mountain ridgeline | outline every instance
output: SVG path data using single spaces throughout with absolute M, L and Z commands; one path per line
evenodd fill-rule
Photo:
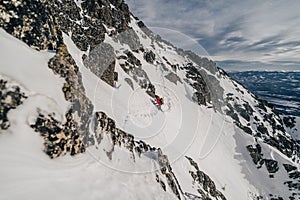
M 233 199 L 225 187 L 223 181 L 234 177 L 227 177 L 216 182 L 213 175 L 202 170 L 200 161 L 188 153 L 182 152 L 183 163 L 186 167 L 179 170 L 168 157 L 161 146 L 153 145 L 121 127 L 121 123 L 102 108 L 97 107 L 84 85 L 84 70 L 88 70 L 117 94 L 120 83 L 126 83 L 132 91 L 140 89 L 149 100 L 159 94 L 159 86 L 150 74 L 151 69 L 159 69 L 162 74 L 162 83 L 167 82 L 175 88 L 183 88 L 182 93 L 186 92 L 185 98 L 192 104 L 203 110 L 212 112 L 224 117 L 229 124 L 234 124 L 235 133 L 244 139 L 240 142 L 236 140 L 237 149 L 247 152 L 241 160 L 252 159 L 246 163 L 256 175 L 250 178 L 246 176 L 257 192 L 250 191 L 249 199 L 297 199 L 300 194 L 300 141 L 291 137 L 286 130 L 288 117 L 284 122 L 269 103 L 260 99 L 234 80 L 223 70 L 217 67 L 213 61 L 198 56 L 192 52 L 179 49 L 152 32 L 136 17 L 130 12 L 127 4 L 122 0 L 89 0 L 85 1 L 63 0 L 16 0 L 12 1 L 2 0 L 0 4 L 0 27 L 9 34 L 23 42 L 32 49 L 39 52 L 49 52 L 53 54 L 47 64 L 53 75 L 63 80 L 63 87 L 56 93 L 63 93 L 65 100 L 70 105 L 62 120 L 57 119 L 54 113 L 38 111 L 36 117 L 28 126 L 44 139 L 44 152 L 52 159 L 72 155 L 86 154 L 89 148 L 96 147 L 104 150 L 109 162 L 113 162 L 120 149 L 128 153 L 133 164 L 142 158 L 153 154 L 158 164 L 158 170 L 154 171 L 153 182 L 161 187 L 161 193 L 169 193 L 173 199 Z M 30 89 L 24 88 L 16 82 L 10 84 L 3 73 L 0 83 L 1 94 L 0 115 L 1 134 L 5 135 L 13 124 L 9 117 L 9 112 L 20 107 L 24 101 L 30 101 L 31 96 Z M 262 189 L 255 185 L 256 178 L 262 174 L 267 175 Z M 190 182 L 180 178 L 184 173 Z M 72 52 L 76 46 L 80 56 Z M 75 46 L 70 48 L 70 40 Z M 231 183 L 238 187 L 239 183 Z M 152 199 L 160 199 L 159 195 Z M 188 112 L 185 117 L 189 117 Z M 79 62 L 84 68 L 80 67 Z

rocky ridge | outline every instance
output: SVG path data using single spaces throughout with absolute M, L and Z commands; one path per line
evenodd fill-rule
M 30 47 L 39 51 L 43 50 L 56 51 L 55 57 L 49 60 L 48 66 L 54 74 L 64 79 L 65 83 L 62 89 L 66 100 L 72 104 L 65 116 L 65 120 L 61 122 L 57 121 L 54 116 L 40 114 L 31 127 L 42 135 L 45 141 L 45 151 L 52 159 L 67 154 L 74 155 L 85 152 L 86 148 L 92 145 L 100 144 L 104 134 L 111 136 L 112 148 L 117 145 L 130 151 L 134 159 L 146 152 L 150 151 L 157 152 L 160 171 L 155 178 L 165 192 L 168 188 L 180 199 L 197 197 L 182 191 L 166 155 L 158 148 L 152 147 L 142 141 L 135 141 L 133 136 L 117 128 L 113 119 L 109 118 L 104 112 L 96 112 L 95 133 L 94 137 L 88 130 L 93 118 L 93 106 L 90 100 L 86 97 L 79 69 L 64 43 L 62 33 L 66 34 L 71 37 L 76 46 L 87 54 L 82 59 L 90 70 L 105 82 L 114 87 L 117 80 L 117 75 L 115 71 L 115 61 L 121 62 L 120 67 L 132 78 L 127 79 L 128 83 L 136 82 L 149 95 L 153 97 L 155 93 L 155 87 L 143 69 L 142 61 L 137 54 L 142 54 L 145 61 L 151 64 L 160 65 L 168 75 L 168 80 L 181 83 L 184 81 L 194 88 L 192 100 L 197 104 L 205 106 L 211 103 L 216 111 L 226 113 L 244 132 L 253 136 L 257 142 L 246 147 L 258 169 L 265 165 L 272 179 L 279 169 L 285 169 L 291 179 L 283 183 L 295 191 L 291 194 L 290 200 L 299 194 L 299 172 L 292 162 L 281 165 L 264 154 L 259 142 L 272 146 L 288 157 L 292 159 L 294 163 L 299 163 L 299 144 L 286 133 L 282 121 L 267 103 L 253 96 L 256 101 L 256 105 L 251 105 L 246 101 L 240 98 L 237 94 L 244 95 L 249 92 L 232 80 L 236 93 L 225 93 L 220 85 L 220 79 L 230 79 L 223 70 L 217 68 L 215 64 L 207 59 L 201 58 L 192 53 L 177 49 L 178 53 L 188 57 L 187 62 L 183 65 L 170 61 L 165 57 L 160 58 L 154 51 L 145 48 L 139 43 L 137 35 L 129 24 L 132 16 L 123 0 L 87 1 L 80 3 L 69 0 L 58 1 L 54 0 L 49 1 L 35 0 L 19 1 L 2 1 L 0 5 L 1 11 L 0 26 L 10 34 L 26 43 Z M 187 157 L 194 169 L 190 173 L 199 188 L 199 198 L 220 199 L 226 198 L 219 192 L 209 177 L 199 170 L 198 166 L 191 158 Z M 8 128 L 7 112 L 20 104 L 27 97 L 15 86 L 13 91 L 7 92 L 6 83 L 2 80 L 1 95 L 1 112 L 1 129 Z M 97 49 L 103 44 L 113 52 L 114 48 L 105 42 L 105 34 L 117 42 L 130 44 L 130 49 L 113 53 L 113 59 L 109 55 L 107 67 L 101 68 L 87 64 L 94 61 L 93 51 L 103 52 L 103 48 Z M 162 41 L 150 31 L 139 20 L 138 25 L 143 28 L 144 33 L 154 40 Z M 187 74 L 183 81 L 175 74 L 179 71 L 183 71 Z M 114 152 L 106 152 L 109 159 Z M 6 103 L 8 98 L 12 99 L 12 103 Z M 212 75 L 208 75 L 205 70 L 209 71 Z
M 5 130 L 9 128 L 10 124 L 9 120 L 7 115 L 10 110 L 15 109 L 20 105 L 24 102 L 23 101 L 27 98 L 27 95 L 21 89 L 18 85 L 19 84 L 13 84 L 9 82 L 5 78 L 1 78 L 0 81 L 0 126 L 1 130 Z
M 93 114 L 93 106 L 90 100 L 86 97 L 84 88 L 82 82 L 81 74 L 74 60 L 69 53 L 62 39 L 62 32 L 69 34 L 78 48 L 83 51 L 92 50 L 104 40 L 104 34 L 108 33 L 113 37 L 119 32 L 129 29 L 130 13 L 126 4 L 122 1 L 87 1 L 83 3 L 78 7 L 74 1 L 48 1 L 31 0 L 27 1 L 3 1 L 0 5 L 2 14 L 0 20 L 1 27 L 9 33 L 26 43 L 30 47 L 37 50 L 52 50 L 56 51 L 55 56 L 49 60 L 48 67 L 52 70 L 54 74 L 64 79 L 65 81 L 62 91 L 64 93 L 66 101 L 70 102 L 72 106 L 65 115 L 65 121 L 57 121 L 52 113 L 45 115 L 40 112 L 35 122 L 30 126 L 44 138 L 45 153 L 51 158 L 55 158 L 67 154 L 74 155 L 85 152 L 86 148 L 96 143 L 100 143 L 104 133 L 110 134 L 112 141 L 112 145 L 118 145 L 129 150 L 133 155 L 134 160 L 135 154 L 140 155 L 148 151 L 156 151 L 158 156 L 158 162 L 160 166 L 160 173 L 156 173 L 163 190 L 168 186 L 178 199 L 184 199 L 184 193 L 181 189 L 179 184 L 167 158 L 159 148 L 151 147 L 143 141 L 134 141 L 134 137 L 115 127 L 114 121 L 101 111 L 96 113 L 95 137 L 88 132 Z M 113 65 L 99 74 L 102 79 L 112 86 L 111 78 L 111 71 L 115 71 Z M 129 62 L 133 66 L 139 66 L 139 62 L 129 50 L 126 54 Z M 135 75 L 141 76 L 145 79 L 146 74 L 136 68 Z M 153 94 L 154 87 L 149 82 L 146 87 Z M 16 100 L 20 104 L 24 95 L 20 93 Z M 91 71 L 97 74 L 97 69 L 94 67 L 90 67 Z M 107 152 L 107 156 L 111 158 L 113 152 Z M 109 27 L 113 31 L 108 31 L 105 26 Z M 81 26 L 78 25 L 78 21 L 81 21 Z M 115 37 L 120 41 L 122 38 Z M 149 58 L 153 58 L 153 53 Z M 149 56 L 144 57 L 148 59 Z

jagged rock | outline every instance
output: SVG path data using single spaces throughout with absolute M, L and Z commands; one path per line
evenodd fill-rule
M 125 78 L 125 80 L 124 78 L 125 82 L 129 83 L 128 84 L 132 89 L 133 90 L 134 90 L 134 86 L 132 80 L 129 78 Z
M 215 184 L 208 175 L 203 172 L 199 170 L 198 164 L 191 158 L 187 156 L 185 156 L 188 160 L 191 165 L 196 170 L 194 171 L 190 170 L 189 172 L 195 183 L 199 184 L 198 192 L 199 192 L 201 198 L 204 199 L 211 199 L 211 197 L 217 200 L 218 199 L 226 200 L 225 196 L 218 190 L 216 188 Z M 209 194 L 210 196 L 207 195 Z
M 49 5 L 42 2 L 38 0 L 28 0 L 18 4 L 16 4 L 11 1 L 1 1 L 0 4 L 1 11 L 0 20 L 0 24 L 2 28 L 15 37 L 23 41 L 32 48 L 39 50 L 50 49 L 48 50 L 53 50 L 57 48 L 59 39 L 58 38 L 57 31 L 55 26 L 57 23 L 56 19 L 52 15 Z
M 54 74 L 58 74 L 65 79 L 63 90 L 66 100 L 73 104 L 66 114 L 66 122 L 59 122 L 50 115 L 46 117 L 40 114 L 35 123 L 31 125 L 32 128 L 43 136 L 45 141 L 45 152 L 52 158 L 56 158 L 69 152 L 71 156 L 85 151 L 85 147 L 94 144 L 95 142 L 89 133 L 89 126 L 93 109 L 91 102 L 85 95 L 85 91 L 83 86 L 82 79 L 75 62 L 67 50 L 66 46 L 62 45 L 57 51 L 54 57 L 49 60 L 48 64 L 49 68 L 53 70 Z
M 253 161 L 257 166 L 259 168 L 261 167 L 262 163 L 261 161 L 263 160 L 263 156 L 261 146 L 258 144 L 256 144 L 255 147 L 251 145 L 248 145 L 247 148 L 248 152 L 249 150 L 250 156 L 251 156 Z
M 275 173 L 279 170 L 278 163 L 276 160 L 268 159 L 264 159 L 264 162 L 267 169 L 269 173 Z
M 298 168 L 290 164 L 283 164 L 283 165 L 285 169 L 288 173 L 297 169 Z
M 127 60 L 125 63 L 120 65 L 124 72 L 131 76 L 132 78 L 141 88 L 146 89 L 146 93 L 152 97 L 156 96 L 155 95 L 155 88 L 153 84 L 151 84 L 150 80 L 146 72 L 142 69 L 141 62 L 141 61 L 136 58 L 133 53 L 129 51 L 125 51 L 126 56 L 119 56 L 118 59 L 123 59 L 123 58 Z
M 70 0 L 27 0 L 17 5 L 16 1 L 0 1 L 0 26 L 9 33 L 25 42 L 29 46 L 37 50 L 55 50 L 56 54 L 48 63 L 49 68 L 66 81 L 62 89 L 66 100 L 71 103 L 71 107 L 65 115 L 66 120 L 59 122 L 51 115 L 45 116 L 40 114 L 32 126 L 35 130 L 39 132 L 45 140 L 45 150 L 48 155 L 53 158 L 69 153 L 73 155 L 83 152 L 87 146 L 97 143 L 101 143 L 104 134 L 108 134 L 111 139 L 112 145 L 127 149 L 134 155 L 142 156 L 146 152 L 153 151 L 157 153 L 162 176 L 158 181 L 164 191 L 169 188 L 180 200 L 183 194 L 189 194 L 182 191 L 166 155 L 162 153 L 160 149 L 151 146 L 142 141 L 135 141 L 133 136 L 117 128 L 115 121 L 107 116 L 104 112 L 96 114 L 96 138 L 92 137 L 89 131 L 93 108 L 91 101 L 86 97 L 80 72 L 75 62 L 63 44 L 63 32 L 70 37 L 78 48 L 90 56 L 95 49 L 102 45 L 106 34 L 122 43 L 129 43 L 131 50 L 127 51 L 122 59 L 127 61 L 121 65 L 124 71 L 153 97 L 155 93 L 155 88 L 142 68 L 142 63 L 136 53 L 145 52 L 139 41 L 135 31 L 128 26 L 132 16 L 123 0 L 79 1 L 75 2 Z M 267 102 L 259 101 L 257 106 L 264 117 L 263 121 L 257 118 L 259 122 L 252 126 L 248 123 L 243 125 L 243 118 L 252 122 L 254 109 L 246 102 L 235 105 L 233 99 L 239 99 L 230 95 L 223 103 L 223 90 L 218 79 L 227 76 L 225 72 L 217 68 L 214 62 L 196 55 L 179 50 L 184 56 L 188 54 L 193 63 L 182 66 L 170 62 L 167 58 L 163 57 L 165 65 L 156 61 L 156 64 L 160 64 L 165 72 L 171 68 L 174 72 L 178 70 L 184 70 L 187 75 L 185 81 L 194 88 L 194 100 L 199 104 L 212 103 L 216 111 L 222 112 L 222 107 L 232 100 L 232 106 L 227 113 L 235 120 L 235 124 L 247 133 L 252 134 L 252 130 L 259 130 L 254 137 L 260 137 L 264 142 L 273 146 L 289 157 L 294 161 L 299 158 L 299 144 L 287 136 L 281 122 L 276 119 L 277 115 L 269 111 L 271 107 Z M 214 182 L 200 170 L 195 162 L 191 162 L 196 170 L 189 172 L 194 180 L 201 180 L 201 187 L 198 191 L 202 199 L 209 199 L 209 195 L 222 197 L 215 188 Z M 99 65 L 88 68 L 113 87 L 118 75 L 114 70 L 115 65 L 114 49 L 110 51 L 102 50 L 114 58 L 99 74 Z M 249 150 L 251 156 L 261 167 L 264 163 L 270 173 L 275 173 L 279 163 L 273 160 L 263 158 L 261 150 L 257 151 L 258 147 Z M 299 171 L 293 170 L 288 173 L 290 178 L 296 180 L 285 182 L 289 187 L 299 189 Z M 152 64 L 156 56 L 150 55 L 145 57 L 146 61 Z M 111 160 L 114 153 L 113 148 L 105 153 Z M 177 77 L 170 73 L 168 77 L 177 83 Z M 139 22 L 139 26 L 144 28 L 145 33 L 150 33 L 143 23 Z M 237 92 L 245 94 L 244 90 L 235 85 Z M 1 113 L 1 118 L 5 119 L 7 115 Z M 265 128 L 271 125 L 270 132 Z M 207 70 L 213 74 L 208 76 Z M 83 57 L 83 61 L 89 58 Z
M 196 91 L 193 95 L 193 101 L 199 104 L 200 105 L 205 105 L 207 104 L 205 103 L 210 101 L 210 93 L 205 81 L 204 80 L 201 74 L 197 68 L 191 63 L 188 63 L 184 68 L 186 71 L 186 79 L 184 79 L 185 81 L 186 82 L 193 87 Z
M 119 41 L 122 44 L 128 44 L 131 50 L 136 51 L 141 47 L 141 44 L 139 38 L 133 29 L 128 29 L 124 31 L 123 31 L 117 35 L 115 39 Z
M 250 135 L 252 135 L 253 131 L 252 133 L 252 129 L 247 126 L 243 126 L 242 124 L 237 122 L 238 123 L 234 123 L 246 133 Z M 239 116 L 235 115 L 234 114 L 233 119 L 238 118 L 238 117 Z
M 195 92 L 192 97 L 192 100 L 198 104 L 199 105 L 206 105 L 206 101 L 205 97 L 202 93 L 196 92 Z
M 294 157 L 299 157 L 300 153 L 300 145 L 296 143 L 294 142 L 296 141 L 287 138 L 286 136 L 278 135 L 277 138 L 271 137 L 270 138 L 266 140 L 266 143 L 271 145 L 278 149 L 279 151 L 291 158 L 291 157 L 296 156 Z
M 140 21 L 136 24 L 141 28 L 147 27 L 145 25 L 145 24 L 141 21 Z
M 289 178 L 296 179 L 300 180 L 300 171 L 296 171 L 289 173 Z
M 185 191 L 185 195 L 188 199 L 197 200 L 202 200 L 204 199 L 196 195 L 186 192 Z
M 298 189 L 298 195 L 299 195 L 300 191 L 299 193 L 300 189 L 300 185 L 299 178 L 297 182 L 289 181 L 284 182 L 284 185 L 287 185 L 290 190 L 293 190 L 297 192 Z M 297 194 L 297 193 L 293 193 L 293 194 Z M 292 195 L 294 196 L 296 195 Z
M 264 117 L 261 121 L 254 113 L 254 109 L 246 101 L 242 100 L 243 102 L 241 103 L 234 94 L 227 94 L 226 100 L 228 109 L 225 110 L 225 113 L 233 119 L 235 124 L 240 128 L 246 133 L 249 134 L 254 135 L 255 138 L 262 138 L 263 142 L 270 145 L 274 147 L 287 156 L 293 159 L 294 161 L 299 159 L 300 153 L 300 146 L 297 142 L 287 135 L 281 119 L 275 112 L 267 111 L 272 110 L 272 106 L 265 101 L 260 99 L 253 95 L 256 101 L 255 107 L 259 108 L 259 115 Z M 243 117 L 248 123 L 243 122 L 239 116 Z M 239 86 L 232 80 L 236 88 Z M 250 121 L 254 121 L 254 123 L 249 123 Z M 265 127 L 272 127 L 269 129 Z
M 81 124 L 82 125 L 77 125 L 79 134 L 83 137 L 83 142 L 88 146 L 91 142 L 91 137 L 89 133 L 89 126 L 91 119 L 93 108 L 91 101 L 87 98 L 85 94 L 85 90 L 83 86 L 81 74 L 78 70 L 78 68 L 74 60 L 68 52 L 66 46 L 62 45 L 57 51 L 56 55 L 48 61 L 48 67 L 53 70 L 54 73 L 59 75 L 67 81 L 64 84 L 63 91 L 65 95 L 66 100 L 72 103 L 72 107 L 69 110 L 66 115 L 73 119 L 79 119 L 73 123 L 77 124 Z
M 268 135 L 268 129 L 262 124 L 260 124 L 257 128 L 257 129 L 260 133 L 264 135 Z
M 89 69 L 97 76 L 107 83 L 113 87 L 115 86 L 115 76 L 114 72 L 115 68 L 115 58 L 116 58 L 115 54 L 114 49 L 110 44 L 106 43 L 101 43 L 95 47 L 83 61 L 84 65 Z
M 273 198 L 273 197 L 269 200 L 285 200 L 281 197 L 277 197 Z
M 166 191 L 166 186 L 164 182 L 160 179 L 158 174 L 156 174 L 156 180 L 159 184 L 160 183 L 161 186 L 164 191 Z
M 123 52 L 127 55 L 127 61 L 131 64 L 137 66 L 141 66 L 142 65 L 140 60 L 135 57 L 133 53 L 129 51 L 128 51 Z
M 284 116 L 283 119 L 283 121 L 286 127 L 291 128 L 291 129 L 295 127 L 296 124 L 295 117 L 288 116 Z
M 124 1 L 118 1 L 114 0 L 106 1 L 101 1 L 92 0 L 88 1 L 84 1 L 81 5 L 84 13 L 85 14 L 95 19 L 99 19 L 103 23 L 107 25 L 108 27 L 112 27 L 116 29 L 118 33 L 125 31 L 129 28 L 128 23 L 129 21 L 130 23 L 130 13 L 127 4 L 124 3 Z M 116 8 L 112 9 L 109 4 L 110 2 Z
M 244 109 L 241 105 L 235 104 L 234 103 L 234 107 L 237 112 L 246 120 L 249 122 L 250 121 L 250 117 L 246 109 Z
M 31 124 L 31 127 L 37 132 L 39 132 L 44 139 L 45 152 L 51 159 L 64 155 L 68 153 L 73 156 L 74 155 L 85 152 L 85 147 L 83 143 L 83 137 L 77 132 L 76 128 L 78 128 L 72 117 L 66 116 L 67 120 L 68 121 L 63 124 L 55 119 L 53 115 L 49 114 L 48 116 L 44 116 L 44 115 L 40 113 L 34 124 Z M 74 129 L 75 126 L 75 131 Z
M 117 80 L 117 72 L 114 72 L 115 68 L 115 61 L 105 69 L 102 74 L 100 78 L 108 84 L 113 87 L 115 87 L 115 83 Z
M 147 87 L 146 93 L 153 98 L 155 98 L 155 86 L 150 83 L 149 83 Z
M 300 180 L 300 172 L 297 167 L 290 164 L 283 164 L 283 165 L 289 176 L 289 178 L 294 179 L 299 182 Z M 297 187 L 295 187 L 299 189 L 297 190 L 300 190 L 300 185 Z
M 153 63 L 155 59 L 156 56 L 151 50 L 147 52 L 144 52 L 144 59 L 149 63 L 153 64 Z
M 219 68 L 215 65 L 217 64 L 211 60 L 208 59 L 204 57 L 203 58 L 197 55 L 191 51 L 186 51 L 184 52 L 188 55 L 191 60 L 195 62 L 195 63 L 201 67 L 202 67 L 209 71 L 213 74 L 217 74 L 215 73 L 219 72 Z
M 15 109 L 20 105 L 23 103 L 23 102 L 27 97 L 24 92 L 22 92 L 19 86 L 15 85 L 7 84 L 9 82 L 3 79 L 0 79 L 0 129 L 5 130 L 9 128 L 10 124 L 9 120 L 7 116 L 8 112 L 13 109 Z
M 172 72 L 169 73 L 169 74 L 164 77 L 168 79 L 166 80 L 168 80 L 173 83 L 177 85 L 177 82 L 183 83 L 182 82 L 179 76 L 176 74 Z
M 231 104 L 227 104 L 228 109 L 224 111 L 226 112 L 226 115 L 230 116 L 234 121 L 235 119 L 236 124 L 240 125 L 240 121 L 237 113 L 235 113 L 235 111 Z
M 96 134 L 96 138 L 99 144 L 103 138 L 103 134 L 109 134 L 113 142 L 112 145 L 118 145 L 123 147 L 130 151 L 135 159 L 134 152 L 138 153 L 139 157 L 143 153 L 151 151 L 157 151 L 157 157 L 161 172 L 166 178 L 169 186 L 175 195 L 181 200 L 181 194 L 183 193 L 181 189 L 177 179 L 173 172 L 168 159 L 166 155 L 163 154 L 160 148 L 156 149 L 156 148 L 149 145 L 142 141 L 135 141 L 134 136 L 123 131 L 115 127 L 115 121 L 110 118 L 103 112 L 96 112 L 95 125 L 94 129 Z M 166 189 L 165 183 L 156 176 L 156 181 L 159 182 L 164 191 Z M 110 152 L 109 156 L 110 160 L 113 152 Z

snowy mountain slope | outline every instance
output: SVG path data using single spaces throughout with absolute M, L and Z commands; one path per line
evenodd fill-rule
M 29 1 L 1 1 L 1 45 L 1 67 L 3 78 L 16 85 L 20 85 L 27 98 L 14 109 L 6 111 L 11 127 L 2 128 L 0 138 L 2 151 L 0 172 L 2 177 L 0 193 L 3 199 L 24 199 L 50 198 L 67 199 L 71 198 L 102 199 L 177 199 L 297 199 L 299 195 L 299 141 L 294 140 L 287 134 L 282 121 L 265 102 L 259 99 L 229 77 L 210 60 L 198 57 L 191 52 L 185 52 L 162 40 L 145 27 L 141 21 L 131 15 L 126 4 L 122 1 Z M 160 112 L 152 102 L 154 94 L 164 97 L 165 102 Z M 24 66 L 27 68 L 18 74 L 14 73 Z M 5 101 L 1 101 L 1 105 L 10 105 Z M 19 58 L 14 60 L 16 51 Z M 23 42 L 11 37 L 9 33 Z M 35 75 L 25 74 L 33 71 Z

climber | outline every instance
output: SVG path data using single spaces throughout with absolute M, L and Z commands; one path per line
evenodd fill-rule
M 165 104 L 164 103 L 164 102 L 163 98 L 161 98 L 157 95 L 155 95 L 155 105 L 159 108 L 157 109 L 161 110 L 161 105 Z

